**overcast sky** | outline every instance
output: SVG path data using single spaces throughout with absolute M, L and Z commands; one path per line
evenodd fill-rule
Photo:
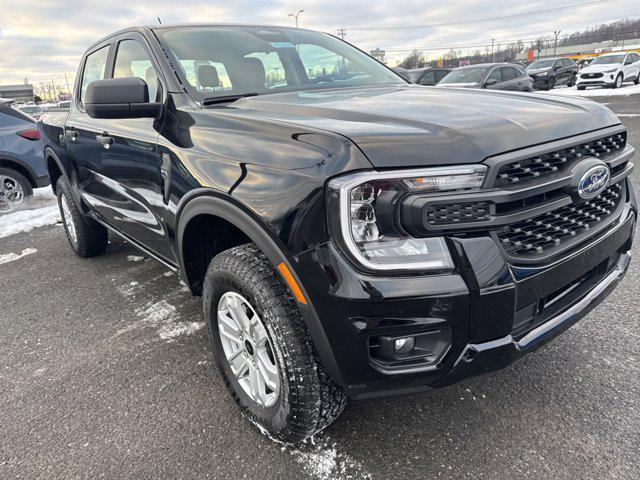
M 346 40 L 366 50 L 378 47 L 386 49 L 392 66 L 413 48 L 421 48 L 425 53 L 438 54 L 434 47 L 488 43 L 495 37 L 496 43 L 535 38 L 541 35 L 552 36 L 555 29 L 568 32 L 626 17 L 640 17 L 640 2 L 636 0 L 598 0 L 604 2 L 560 11 L 485 21 L 477 21 L 487 18 L 586 3 L 591 0 L 530 0 L 523 2 L 508 0 L 444 0 L 437 1 L 381 0 L 351 1 L 329 0 L 314 1 L 298 0 L 157 0 L 153 1 L 117 0 L 56 0 L 0 0 L 0 84 L 21 83 L 26 76 L 32 84 L 50 78 L 64 85 L 64 73 L 73 81 L 80 57 L 87 46 L 106 34 L 131 25 L 157 23 L 158 16 L 166 23 L 201 21 L 293 25 L 295 21 L 288 14 L 304 8 L 300 18 L 300 26 L 334 33 L 341 27 L 347 30 Z M 366 29 L 370 27 L 438 25 L 432 27 L 404 29 Z M 440 24 L 461 21 L 475 22 L 452 25 Z

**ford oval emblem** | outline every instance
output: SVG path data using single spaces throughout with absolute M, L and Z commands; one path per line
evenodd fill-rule
M 609 181 L 610 175 L 610 171 L 607 165 L 603 164 L 601 165 L 597 165 L 587 170 L 580 178 L 578 184 L 578 195 L 584 199 L 591 199 L 599 195 L 606 187 Z

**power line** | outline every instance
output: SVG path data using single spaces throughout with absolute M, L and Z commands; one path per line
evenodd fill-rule
M 422 25 L 385 26 L 378 25 L 372 26 L 350 27 L 351 30 L 402 30 L 428 28 L 457 25 L 464 24 L 475 23 L 519 17 L 559 11 L 599 4 L 603 4 L 620 1 L 621 0 L 591 0 L 591 1 L 546 9 L 536 10 L 499 16 L 481 18 L 479 19 L 457 21 Z

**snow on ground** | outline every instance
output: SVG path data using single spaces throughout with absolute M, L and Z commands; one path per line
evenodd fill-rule
M 50 187 L 44 187 L 34 190 L 34 196 L 26 201 L 24 206 L 20 209 L 0 216 L 0 238 L 23 232 L 28 232 L 35 228 L 50 225 L 54 225 L 60 222 L 60 216 L 58 207 L 52 191 Z
M 370 480 L 372 477 L 370 473 L 366 471 L 360 463 L 345 453 L 339 451 L 336 444 L 331 442 L 329 438 L 321 439 L 318 443 L 313 437 L 300 446 L 294 447 L 290 452 L 302 466 L 306 473 L 316 480 Z M 287 446 L 283 446 L 282 449 L 286 450 Z
M 17 260 L 28 255 L 32 254 L 37 252 L 37 249 L 31 248 L 25 248 L 20 254 L 12 253 L 0 255 L 0 264 L 2 264 Z
M 584 90 L 579 90 L 575 87 L 557 87 L 550 91 L 536 92 L 545 94 L 556 95 L 588 97 L 628 96 L 636 94 L 640 94 L 640 85 L 624 84 L 621 88 L 616 89 L 596 87 L 589 87 Z

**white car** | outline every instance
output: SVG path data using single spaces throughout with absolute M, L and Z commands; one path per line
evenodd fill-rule
M 599 86 L 604 87 L 619 88 L 623 82 L 632 81 L 637 85 L 640 80 L 640 54 L 634 52 L 622 53 L 614 53 L 598 56 L 587 66 L 580 70 L 576 80 L 576 85 L 579 90 L 583 90 L 588 86 Z

